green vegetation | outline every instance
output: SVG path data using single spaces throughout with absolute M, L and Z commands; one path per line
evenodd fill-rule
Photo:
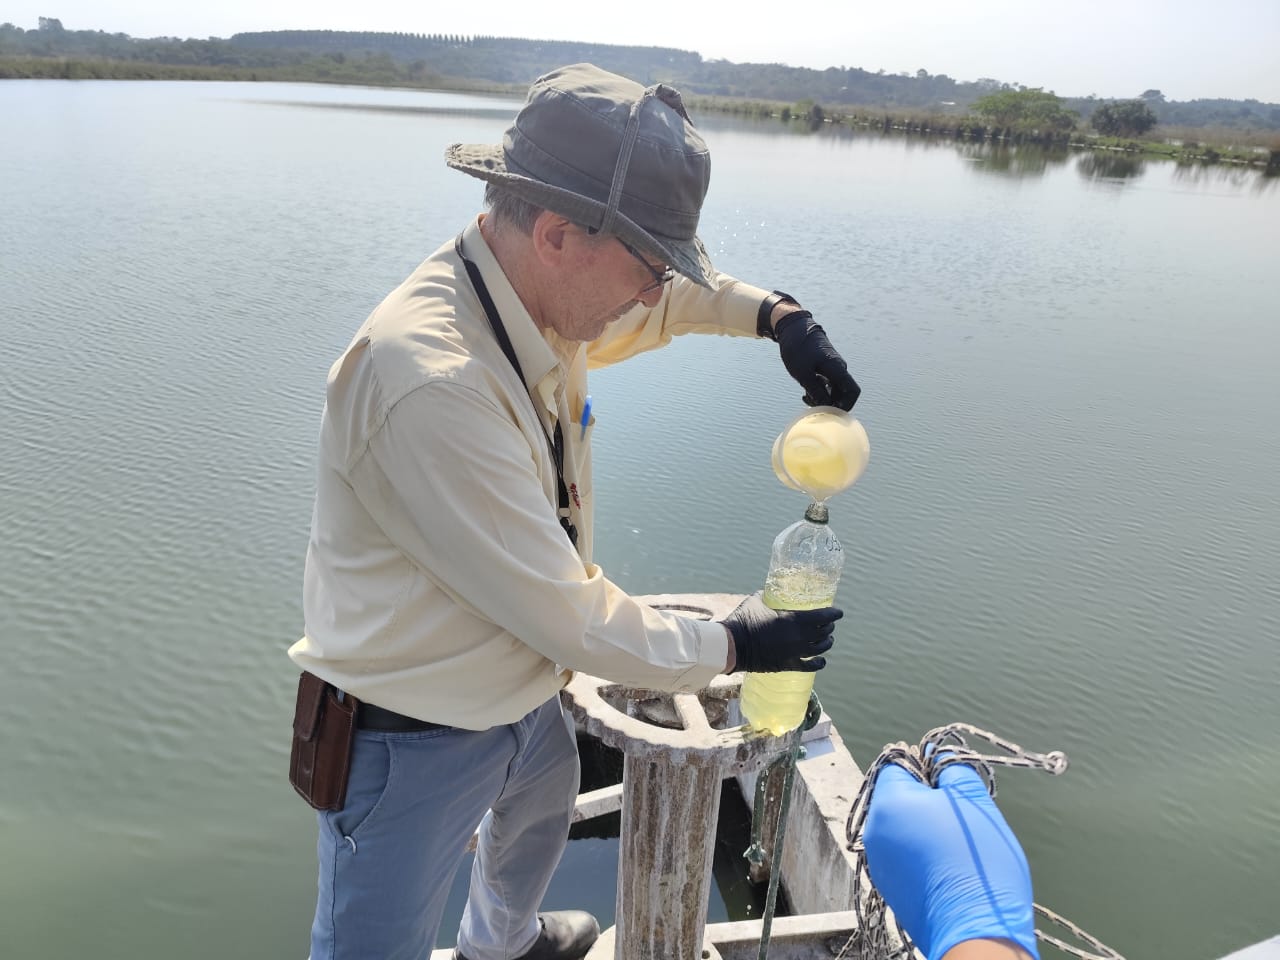
M 1114 136 L 1137 136 L 1145 133 L 1157 124 L 1156 114 L 1143 100 L 1138 99 L 1105 104 L 1094 112 L 1090 120 L 1092 127 L 1103 135 Z
M 972 105 L 972 111 L 999 127 L 1016 130 L 1048 132 L 1055 131 L 1068 131 L 1074 128 L 1078 117 L 1077 112 L 1065 109 L 1063 99 L 1050 92 L 1037 88 L 1004 90 L 982 97 Z
M 446 77 L 422 59 L 397 60 L 388 52 L 368 49 L 345 54 L 342 50 L 258 50 L 252 44 L 242 49 L 224 40 L 133 39 L 124 34 L 64 30 L 56 19 L 42 18 L 39 29 L 27 32 L 8 23 L 0 25 L 0 78 L 239 80 L 322 82 L 374 86 L 401 86 L 491 91 L 508 89 L 504 84 Z
M 722 112 L 753 119 L 783 121 L 800 133 L 819 129 L 825 124 L 979 143 L 984 141 L 999 145 L 1034 145 L 1065 153 L 1069 148 L 1097 150 L 1111 166 L 1122 166 L 1121 155 L 1161 157 L 1184 163 L 1207 163 L 1226 162 L 1264 166 L 1268 175 L 1280 174 L 1280 134 L 1243 135 L 1238 131 L 1218 129 L 1210 137 L 1196 138 L 1193 130 L 1159 131 L 1144 138 L 1103 136 L 1076 129 L 1038 129 L 1033 126 L 1000 126 L 976 115 L 914 110 L 889 111 L 876 107 L 824 108 L 814 105 L 811 113 L 805 113 L 805 103 L 790 104 L 774 101 L 690 97 L 685 100 L 692 113 Z
M 774 64 L 746 64 L 704 59 L 693 51 L 668 48 L 399 32 L 284 31 L 243 33 L 224 39 L 133 38 L 121 33 L 66 29 L 57 18 L 41 18 L 36 29 L 27 31 L 8 22 L 0 25 L 0 76 L 48 75 L 56 68 L 32 66 L 32 58 L 53 58 L 77 63 L 114 64 L 115 76 L 148 76 L 148 65 L 225 68 L 238 80 L 246 69 L 263 77 L 368 84 L 440 85 L 463 89 L 524 88 L 535 76 L 562 64 L 586 60 L 647 83 L 668 81 L 690 95 L 799 104 L 809 101 L 828 110 L 867 103 L 894 113 L 917 110 L 962 116 L 984 98 L 999 94 L 1026 95 L 1036 91 L 990 78 L 962 81 L 921 69 L 910 75 L 842 66 L 818 70 Z M 1166 101 L 1160 90 L 1147 90 L 1140 96 L 1163 125 L 1214 126 L 1243 131 L 1280 131 L 1280 104 L 1224 100 Z M 1088 120 L 1094 111 L 1112 101 L 1091 97 L 1062 99 L 1061 108 Z
M 1223 100 L 1167 101 L 1159 90 L 1149 89 L 1133 100 L 1060 97 L 1051 92 L 984 78 L 968 83 L 919 70 L 909 76 L 840 66 L 817 70 L 773 64 L 738 64 L 679 49 L 436 34 L 321 31 L 284 31 L 237 34 L 228 39 L 131 38 L 126 34 L 66 29 L 57 18 L 41 18 L 35 31 L 0 23 L 0 78 L 227 80 L 317 82 L 522 94 L 533 77 L 564 63 L 588 61 L 648 83 L 669 82 L 682 88 L 692 109 L 774 119 L 811 128 L 827 123 L 973 140 L 1094 147 L 1109 151 L 1267 164 L 1280 173 L 1280 104 Z M 1087 121 L 1098 134 L 1081 132 Z
M 196 64 L 175 64 L 90 58 L 34 57 L 0 57 L 0 80 L 24 78 L 47 79 L 188 80 L 314 82 L 368 86 L 386 86 L 457 90 L 467 92 L 523 93 L 523 87 L 441 77 L 422 64 L 396 64 L 374 54 L 340 61 L 321 56 L 313 57 L 294 63 L 272 66 L 219 66 Z

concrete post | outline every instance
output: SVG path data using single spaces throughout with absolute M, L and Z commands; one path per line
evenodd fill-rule
M 739 695 L 741 676 L 721 677 L 697 694 L 660 694 L 578 674 L 564 691 L 564 701 L 586 733 L 625 753 L 616 924 L 601 940 L 612 935 L 614 960 L 702 960 L 715 955 L 704 939 L 721 782 L 725 777 L 757 769 L 787 748 L 788 739 L 754 733 L 743 726 L 725 726 L 728 702 Z M 714 595 L 638 598 L 654 607 L 719 620 L 740 603 L 741 596 Z
M 711 878 L 714 841 L 723 772 L 719 767 L 673 763 L 665 758 L 626 756 L 624 763 L 624 784 L 616 913 L 615 960 L 697 960 L 701 959 Z

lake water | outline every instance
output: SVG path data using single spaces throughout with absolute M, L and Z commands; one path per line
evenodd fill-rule
M 1280 323 L 1280 190 L 1254 173 L 987 148 L 704 118 L 716 163 L 701 232 L 721 270 L 800 295 L 852 363 L 873 453 L 865 478 L 832 503 L 832 522 L 848 550 L 837 651 L 817 690 L 858 759 L 952 719 L 975 722 L 1037 750 L 1065 749 L 1073 764 L 1062 779 L 1015 771 L 1001 778 L 1001 803 L 1029 851 L 1039 899 L 1133 957 L 1206 960 L 1280 931 Z M 285 780 L 295 672 L 283 652 L 300 632 L 300 580 L 311 506 L 315 441 L 327 368 L 378 300 L 479 209 L 481 185 L 442 164 L 450 141 L 497 142 L 515 103 L 457 95 L 285 85 L 5 81 L 0 87 L 0 400 L 0 953 L 7 958 L 304 958 L 314 891 L 313 819 Z M 802 404 L 769 343 L 688 337 L 671 348 L 595 376 L 598 559 L 631 592 L 748 591 L 761 585 L 771 540 L 806 504 L 772 477 L 769 444 Z M 613 844 L 575 841 L 549 903 L 612 913 Z

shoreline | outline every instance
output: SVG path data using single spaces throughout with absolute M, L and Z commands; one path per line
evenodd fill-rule
M 1280 175 L 1280 134 L 1242 135 L 1235 143 L 1194 137 L 1198 128 L 1177 128 L 1178 136 L 1122 138 L 1094 135 L 1078 130 L 1048 132 L 992 126 L 970 115 L 884 107 L 845 106 L 825 108 L 808 100 L 793 104 L 758 99 L 691 94 L 685 98 L 691 110 L 775 121 L 785 125 L 806 124 L 812 129 L 825 125 L 997 145 L 1087 150 L 1207 165 L 1226 163 L 1256 169 L 1265 176 Z M 404 78 L 386 79 L 315 76 L 313 71 L 283 67 L 251 68 L 196 65 L 184 66 L 133 61 L 24 57 L 0 57 L 0 79 L 226 82 L 262 83 L 276 82 L 522 97 L 527 89 L 519 85 L 436 77 L 423 83 L 404 82 Z

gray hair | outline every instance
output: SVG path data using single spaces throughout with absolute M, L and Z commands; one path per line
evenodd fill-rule
M 531 236 L 534 225 L 538 217 L 546 208 L 527 201 L 501 184 L 490 182 L 485 187 L 484 201 L 489 210 L 489 218 L 496 229 L 501 230 L 508 227 L 516 230 L 525 236 Z M 582 225 L 577 225 L 588 232 L 588 241 L 592 243 L 601 243 L 608 239 L 608 235 L 598 234 Z
M 544 208 L 523 199 L 513 192 L 494 182 L 488 182 L 485 187 L 484 201 L 490 212 L 489 215 L 499 228 L 508 225 L 527 235 L 531 235 L 536 218 L 542 213 Z

